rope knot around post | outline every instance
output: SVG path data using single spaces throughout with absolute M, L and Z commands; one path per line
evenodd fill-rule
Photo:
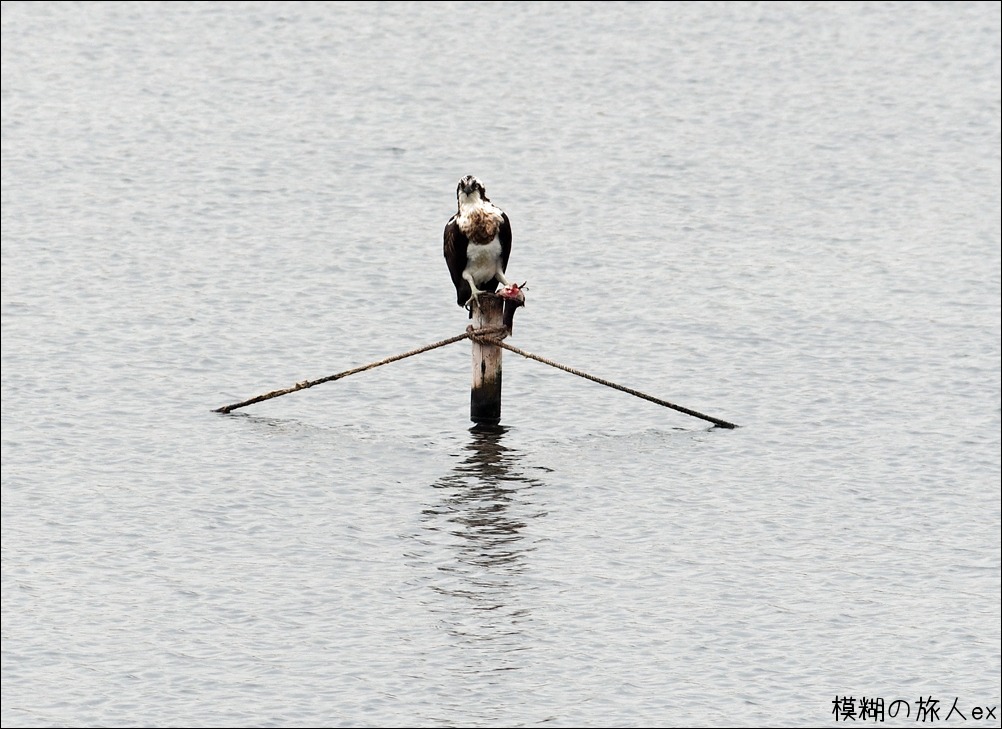
M 468 325 L 466 329 L 469 339 L 475 342 L 490 344 L 495 344 L 509 336 L 510 332 L 507 327 L 502 326 L 498 327 L 483 327 L 476 330 L 472 325 Z

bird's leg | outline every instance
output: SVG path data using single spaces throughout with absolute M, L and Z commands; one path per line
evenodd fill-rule
M 478 289 L 472 276 L 464 271 L 463 278 L 469 283 L 471 291 L 471 296 L 467 301 L 465 306 L 472 311 L 472 307 L 477 303 L 478 296 L 484 291 Z
M 504 276 L 504 272 L 499 267 L 497 270 L 495 275 L 499 282 L 506 288 L 511 286 L 513 284 Z

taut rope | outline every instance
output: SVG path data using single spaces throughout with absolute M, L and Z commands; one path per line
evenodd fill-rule
M 274 391 L 237 403 L 213 410 L 213 412 L 225 413 L 270 399 L 339 379 L 419 354 L 469 338 L 470 332 L 447 339 L 365 365 L 347 370 L 316 380 L 300 382 L 291 387 Z
M 730 429 L 738 427 L 734 424 L 696 411 L 612 382 L 528 352 L 499 340 L 477 334 L 471 334 L 470 338 L 476 341 L 494 344 L 522 356 L 617 390 L 627 393 L 654 403 L 712 423 L 720 427 Z
M 508 333 L 504 327 L 487 328 L 476 330 L 471 325 L 465 333 L 403 353 L 315 380 L 301 382 L 291 387 L 274 391 L 240 402 L 216 409 L 212 412 L 225 413 L 270 399 L 339 379 L 467 339 L 490 345 L 498 346 L 525 357 L 614 389 L 621 391 L 657 404 L 712 423 L 723 428 L 732 429 L 738 426 L 731 423 L 606 380 L 528 352 L 508 344 L 500 339 Z

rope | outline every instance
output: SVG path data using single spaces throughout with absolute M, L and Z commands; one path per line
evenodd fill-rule
M 499 340 L 491 339 L 474 332 L 469 332 L 471 340 L 495 345 L 525 357 L 603 385 L 635 396 L 657 404 L 712 423 L 722 428 L 733 429 L 738 427 L 734 424 L 696 411 L 612 382 L 525 351 Z
M 465 333 L 400 354 L 396 355 L 365 365 L 340 372 L 317 380 L 300 382 L 291 387 L 274 391 L 237 403 L 213 410 L 213 412 L 225 413 L 267 400 L 336 380 L 383 365 L 419 354 L 469 338 L 471 334 L 472 328 Z
M 413 350 L 315 380 L 301 382 L 291 387 L 273 391 L 250 399 L 213 410 L 225 414 L 237 409 L 336 380 L 454 343 L 466 339 L 482 344 L 497 346 L 522 356 L 654 403 L 712 423 L 720 427 L 730 429 L 737 428 L 734 424 L 609 381 L 525 351 L 494 337 L 508 335 L 508 328 L 498 327 L 475 329 L 468 325 L 466 332 Z

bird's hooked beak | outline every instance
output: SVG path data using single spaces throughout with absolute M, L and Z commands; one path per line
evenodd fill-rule
M 469 195 L 475 190 L 477 189 L 477 179 L 471 176 L 467 176 L 462 179 L 460 183 L 460 187 L 464 194 Z

